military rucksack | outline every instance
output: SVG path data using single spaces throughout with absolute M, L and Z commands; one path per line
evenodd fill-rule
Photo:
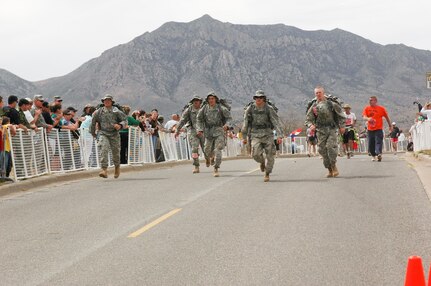
M 219 111 L 221 115 L 223 125 L 227 124 L 226 123 L 226 120 L 224 116 L 222 109 L 221 111 L 220 105 L 222 105 L 222 106 L 226 108 L 230 111 L 231 109 L 231 100 L 225 99 L 221 98 L 223 99 L 217 99 L 217 104 L 220 104 L 218 105 Z M 201 108 L 205 108 L 208 104 L 208 101 L 206 100 L 204 100 L 202 104 Z
M 270 108 L 271 108 L 277 113 L 278 113 L 278 109 L 275 104 L 271 101 L 270 100 L 266 100 L 265 111 L 269 119 L 270 113 Z M 249 107 L 252 106 L 253 109 L 255 105 L 253 105 L 254 101 L 250 101 L 244 108 L 244 113 L 246 113 Z M 249 122 L 249 126 L 251 126 L 251 118 L 253 111 L 252 111 L 248 113 L 250 114 L 245 114 L 247 115 L 247 119 Z M 269 128 L 274 129 L 273 123 L 269 121 Z
M 334 111 L 333 106 L 334 103 L 340 105 L 341 108 L 343 103 L 338 97 L 337 97 L 330 94 L 326 95 L 325 93 L 326 100 L 327 99 L 329 103 L 330 101 L 332 111 Z M 313 104 L 317 102 L 317 98 L 315 96 L 310 102 L 309 100 L 307 104 L 306 113 L 307 113 L 310 108 Z
M 342 111 L 342 108 L 343 102 L 337 97 L 330 94 L 326 95 L 325 93 L 325 96 L 332 112 L 333 112 L 336 125 L 338 125 L 338 116 L 334 108 L 334 104 L 339 105 L 339 106 Z M 313 106 L 317 101 L 317 98 L 315 97 L 314 99 L 308 102 L 306 113 L 307 114 L 312 105 Z M 315 114 L 314 114 L 315 116 L 317 115 Z

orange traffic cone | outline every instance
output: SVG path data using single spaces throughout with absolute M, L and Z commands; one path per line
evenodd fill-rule
M 426 286 L 425 281 L 425 277 L 421 257 L 417 256 L 410 256 L 408 262 L 406 275 L 405 282 L 405 286 Z
M 431 286 L 431 264 L 429 270 L 429 275 L 428 286 Z

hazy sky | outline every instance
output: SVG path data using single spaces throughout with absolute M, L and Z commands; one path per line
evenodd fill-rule
M 424 0 L 397 1 L 377 0 L 335 0 L 331 1 L 303 0 L 215 0 L 211 1 L 203 0 L 152 0 L 7 0 L 0 0 L 0 67 L 28 80 L 34 81 L 67 74 L 89 60 L 100 55 L 103 51 L 128 41 L 148 31 L 153 31 L 167 21 L 188 22 L 207 14 L 220 21 L 238 24 L 276 24 L 280 23 L 306 30 L 328 30 L 339 28 L 356 34 L 381 44 L 403 44 L 420 49 L 431 50 L 431 35 L 429 31 L 431 2 Z

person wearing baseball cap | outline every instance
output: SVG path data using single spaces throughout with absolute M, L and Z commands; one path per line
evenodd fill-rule
M 41 128 L 39 127 L 45 128 L 47 132 L 50 132 L 53 127 L 53 125 L 47 124 L 43 115 L 42 116 L 43 109 L 42 111 L 43 104 L 45 100 L 43 96 L 39 94 L 38 95 L 34 95 L 33 100 L 33 105 L 31 109 L 30 108 L 30 112 L 34 119 L 33 121 L 36 126 L 36 127 Z

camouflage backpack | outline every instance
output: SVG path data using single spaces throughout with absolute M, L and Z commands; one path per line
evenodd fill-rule
M 217 100 L 217 104 L 220 104 L 220 105 L 218 105 L 219 111 L 221 115 L 222 119 L 223 126 L 224 125 L 226 124 L 226 120 L 222 111 L 220 107 L 220 106 L 221 105 L 229 110 L 230 112 L 231 108 L 231 100 L 221 98 Z M 208 104 L 207 100 L 204 100 L 202 104 L 201 108 L 205 108 Z
M 271 101 L 267 99 L 266 100 L 265 111 L 269 119 L 270 112 L 269 109 L 270 108 L 274 109 L 275 112 L 278 113 L 278 109 L 275 104 Z M 254 101 L 250 101 L 244 108 L 244 112 L 245 114 L 250 106 L 255 106 L 253 105 Z M 252 112 L 249 112 L 246 116 L 248 121 L 251 126 L 251 122 Z M 270 121 L 270 126 L 268 126 L 272 129 L 274 129 L 274 127 L 272 123 Z M 251 107 L 253 108 L 255 107 Z

